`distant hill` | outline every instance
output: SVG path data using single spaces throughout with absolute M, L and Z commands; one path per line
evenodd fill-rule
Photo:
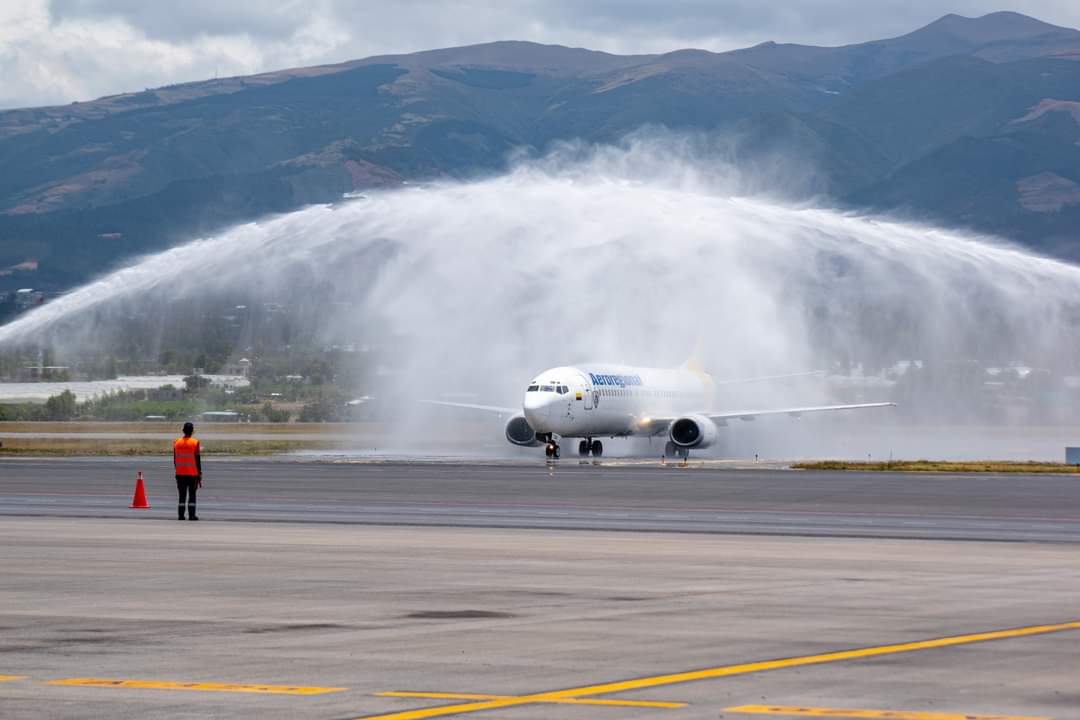
M 556 139 L 613 140 L 645 124 L 736 134 L 744 159 L 767 153 L 793 154 L 819 169 L 804 189 L 844 204 L 991 231 L 1065 257 L 1080 258 L 1080 33 L 1007 11 L 973 19 L 949 15 L 902 37 L 832 48 L 770 43 L 723 54 L 687 49 L 660 55 L 625 56 L 523 42 L 500 42 L 171 86 L 68 106 L 0 111 L 0 288 L 29 284 L 60 290 L 129 257 L 229 223 L 339 197 L 345 192 L 434 177 L 459 177 L 500 168 L 515 147 L 542 149 Z

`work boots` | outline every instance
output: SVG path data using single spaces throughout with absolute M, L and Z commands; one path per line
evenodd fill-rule
M 188 505 L 188 520 L 192 521 L 196 521 L 199 519 L 196 514 L 196 505 L 192 503 Z
M 178 520 L 185 520 L 185 506 L 181 504 L 182 505 L 178 505 Z

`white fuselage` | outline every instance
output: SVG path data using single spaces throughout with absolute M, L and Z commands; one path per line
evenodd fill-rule
M 585 364 L 550 369 L 539 374 L 529 385 L 523 400 L 524 416 L 537 434 L 552 433 L 559 436 L 588 438 L 632 435 L 643 431 L 649 424 L 649 419 L 656 416 L 673 416 L 685 413 L 705 412 L 711 408 L 714 383 L 707 374 L 684 369 L 645 368 L 607 364 Z

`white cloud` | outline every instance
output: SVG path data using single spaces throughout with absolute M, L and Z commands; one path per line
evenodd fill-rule
M 365 57 L 505 39 L 533 40 L 624 53 L 651 53 L 686 47 L 725 50 L 769 40 L 818 44 L 844 44 L 904 34 L 949 11 L 975 17 L 1001 8 L 996 0 L 807 0 L 797 3 L 755 0 L 462 0 L 246 0 L 170 0 L 164 3 L 135 0 L 0 0 L 0 108 L 62 103 L 179 82 Z M 1080 4 L 1073 0 L 1013 0 L 1011 8 L 1060 25 L 1080 27 Z
M 19 107 L 63 103 L 191 80 L 259 72 L 263 70 L 322 62 L 347 41 L 350 35 L 337 27 L 329 14 L 312 13 L 305 22 L 289 26 L 287 34 L 259 36 L 239 29 L 225 33 L 194 32 L 175 37 L 149 33 L 124 15 L 116 13 L 59 15 L 52 13 L 46 0 L 29 0 L 16 5 L 0 7 L 0 77 L 6 78 L 0 87 L 0 107 Z

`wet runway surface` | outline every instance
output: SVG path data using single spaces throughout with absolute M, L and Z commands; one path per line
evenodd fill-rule
M 0 461 L 0 718 L 180 718 L 233 717 L 416 720 L 471 716 L 504 720 L 571 720 L 841 717 L 899 720 L 1019 720 L 1076 718 L 1080 580 L 1074 543 L 1080 540 L 1080 482 L 1073 476 L 854 474 L 628 463 L 358 462 L 208 460 L 199 523 L 175 521 L 174 485 L 166 458 Z M 136 471 L 143 470 L 152 508 L 128 510 Z
M 1066 544 L 756 536 L 298 523 L 203 522 L 57 517 L 2 517 L 0 526 L 0 716 L 7 720 L 50 718 L 289 718 L 396 720 L 471 717 L 504 720 L 682 720 L 823 717 L 905 720 L 1075 720 L 1080 703 L 1074 680 L 1080 657 L 1075 546 Z
M 974 475 L 806 472 L 777 469 L 738 469 L 692 466 L 686 468 L 617 461 L 586 465 L 570 459 L 556 464 L 473 462 L 324 462 L 289 460 L 210 460 L 206 467 L 206 484 L 200 495 L 200 514 L 205 521 L 250 521 L 753 534 L 1018 541 L 1080 542 L 1080 477 L 1045 475 Z M 172 519 L 175 515 L 175 488 L 167 458 L 138 459 L 0 460 L 0 515 L 17 515 Z M 143 469 L 152 509 L 128 510 L 136 472 Z

